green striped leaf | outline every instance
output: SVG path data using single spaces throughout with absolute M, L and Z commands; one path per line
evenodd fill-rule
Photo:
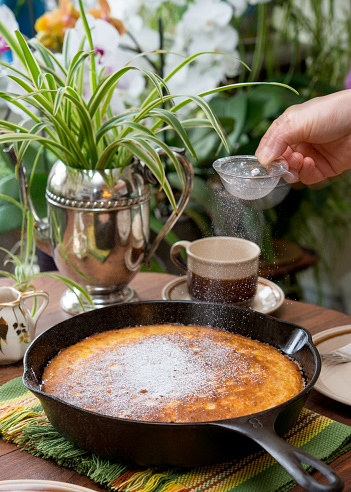
M 213 128 L 216 132 L 220 138 L 228 153 L 229 151 L 229 147 L 226 140 L 224 133 L 219 122 L 217 118 L 208 104 L 201 96 L 187 96 L 188 100 L 196 103 L 199 108 L 203 111 L 209 121 L 210 121 Z M 172 113 L 173 112 L 177 111 L 178 104 L 171 109 Z
M 18 96 L 24 100 L 30 101 L 31 100 L 27 97 L 32 95 L 39 106 L 35 106 L 43 112 L 50 111 L 51 107 L 50 102 L 46 98 L 42 96 L 42 90 L 36 91 L 32 85 L 28 83 L 24 80 L 14 75 L 9 75 L 8 77 L 20 86 L 25 92 L 25 96 Z
M 141 145 L 146 145 L 146 142 L 149 141 L 153 143 L 158 147 L 163 150 L 168 157 L 169 157 L 173 164 L 182 183 L 185 184 L 184 177 L 182 170 L 182 167 L 179 162 L 176 156 L 169 146 L 162 140 L 152 135 L 146 134 L 142 137 L 133 135 L 133 139 L 140 142 Z
M 20 61 L 23 67 L 26 68 L 26 61 L 22 51 L 16 39 L 5 26 L 4 24 L 0 22 L 0 35 L 3 37 L 13 53 L 15 54 Z
M 119 142 L 121 146 L 125 147 L 130 151 L 131 155 L 135 156 L 148 167 L 162 185 L 164 191 L 170 203 L 174 210 L 176 210 L 176 204 L 172 189 L 168 182 L 167 178 L 161 179 L 164 172 L 162 166 L 162 172 L 157 162 L 154 161 L 150 156 L 144 149 L 144 148 L 139 146 L 133 141 L 124 140 Z M 160 177 L 160 172 L 163 174 Z
M 157 74 L 149 70 L 139 69 L 142 72 L 148 77 L 153 84 L 160 98 L 163 99 L 164 94 L 163 89 L 168 93 L 166 94 L 170 94 L 170 92 L 167 85 L 163 79 Z
M 42 97 L 41 90 L 37 91 L 29 84 L 15 76 L 9 76 L 13 79 L 28 93 L 28 96 L 18 96 L 26 100 L 27 100 L 48 117 L 54 126 L 62 144 L 62 148 L 69 150 L 71 148 L 70 156 L 75 157 L 67 164 L 71 165 L 75 162 L 78 168 L 83 167 L 86 160 L 82 151 L 65 120 L 59 114 L 53 115 L 53 105 L 49 101 Z M 56 140 L 52 133 L 50 135 L 55 142 Z M 34 101 L 31 101 L 30 96 L 33 95 Z M 48 143 L 47 139 L 46 146 Z
M 95 136 L 93 130 L 93 123 L 88 110 L 83 99 L 79 95 L 76 91 L 70 87 L 67 87 L 67 91 L 64 93 L 63 97 L 69 99 L 74 106 L 77 110 L 80 119 L 82 131 L 83 131 L 88 147 L 90 151 L 93 167 L 98 159 L 97 149 L 96 144 Z
M 170 80 L 173 76 L 186 66 L 190 64 L 197 58 L 203 55 L 209 54 L 214 55 L 214 54 L 219 56 L 221 55 L 236 59 L 249 70 L 251 69 L 241 60 L 227 53 L 208 51 L 210 52 L 199 52 L 192 55 L 186 58 L 173 69 L 164 79 L 165 83 Z M 147 106 L 152 99 L 156 96 L 156 92 L 154 89 L 148 96 L 144 101 L 141 107 Z
M 184 120 L 183 119 L 181 123 L 184 128 L 195 128 L 199 127 L 199 128 L 203 127 L 204 128 L 208 128 L 212 127 L 211 123 L 208 120 L 199 118 L 192 118 L 190 119 Z
M 34 218 L 32 213 L 28 212 L 26 215 L 26 224 L 25 224 L 27 232 L 27 237 L 31 239 L 31 241 L 29 240 L 25 241 L 25 253 L 23 262 L 31 272 L 34 262 L 34 254 L 36 242 L 35 237 Z
M 150 115 L 156 117 L 169 124 L 170 127 L 176 132 L 183 142 L 185 146 L 192 156 L 196 159 L 196 153 L 185 130 L 184 131 L 183 123 L 180 122 L 176 116 L 169 111 L 159 108 L 160 109 L 150 111 Z
M 96 69 L 94 50 L 94 48 L 91 31 L 88 24 L 84 7 L 82 0 L 78 0 L 80 15 L 83 25 L 86 36 L 89 44 L 90 50 L 92 54 L 90 58 L 90 69 L 89 73 L 90 81 L 90 88 L 92 94 L 95 91 L 98 83 L 98 77 Z
M 29 47 L 22 34 L 18 31 L 16 31 L 15 34 L 17 38 L 19 45 L 25 59 L 26 64 L 28 72 L 30 75 L 33 83 L 37 88 L 39 87 L 38 83 L 38 79 L 41 72 L 37 61 L 33 55 Z
M 137 140 L 125 138 L 127 139 L 120 139 L 111 143 L 103 152 L 97 164 L 97 169 L 104 169 L 108 166 L 119 147 L 121 146 L 129 150 L 131 156 L 134 155 L 145 162 L 153 171 L 153 172 L 161 184 L 164 180 L 164 170 L 162 164 L 158 155 L 154 148 L 149 153 L 149 144 L 147 144 L 143 147 Z
M 57 87 L 56 86 L 55 80 L 52 74 L 46 73 L 41 73 L 38 78 L 38 83 L 39 87 L 45 86 L 47 88 L 51 91 L 56 91 Z
M 31 172 L 29 177 L 28 184 L 29 189 L 31 189 L 32 184 L 35 174 L 39 161 L 42 152 L 44 148 L 43 145 L 41 145 L 38 150 L 37 152 L 33 163 Z
M 135 70 L 137 67 L 127 66 L 129 67 L 124 67 L 106 77 L 97 87 L 90 100 L 88 104 L 89 111 L 92 117 L 94 116 L 96 112 L 99 108 L 102 102 L 107 95 L 110 89 L 115 88 L 120 78 L 126 73 L 131 70 Z
M 80 298 L 77 294 L 76 291 L 83 295 L 88 302 L 90 303 L 93 308 L 95 308 L 95 307 L 91 298 L 84 288 L 83 288 L 73 281 L 69 279 L 58 274 L 50 273 L 46 272 L 42 272 L 39 274 L 34 275 L 37 276 L 43 276 L 52 278 L 56 279 L 60 281 L 74 293 L 77 295 L 77 299 L 81 306 L 84 311 L 85 307 L 82 302 Z
M 55 70 L 52 70 L 47 67 L 39 61 L 39 66 L 42 72 L 47 73 L 52 75 L 55 81 L 57 87 L 65 86 L 65 81 L 57 74 Z
M 152 136 L 154 135 L 152 131 L 147 127 L 141 124 L 130 121 L 125 121 L 127 122 L 121 122 L 121 127 L 123 128 L 124 127 L 127 131 L 122 136 L 126 136 L 133 132 L 133 137 L 136 130 L 136 135 L 139 134 L 144 134 Z
M 77 159 L 75 155 L 68 151 L 66 147 L 62 145 L 58 142 L 38 135 L 34 135 L 27 133 L 16 133 L 18 134 L 8 133 L 9 134 L 3 133 L 5 134 L 0 134 L 0 144 L 5 143 L 11 143 L 22 142 L 27 140 L 39 142 L 50 150 L 61 160 L 65 158 L 65 157 L 72 162 L 77 162 Z
M 2 66 L 16 73 L 22 77 L 23 77 L 29 81 L 31 80 L 29 76 L 24 72 L 23 72 L 20 70 L 15 68 L 13 65 L 5 63 L 5 62 L 0 60 L 0 66 Z
M 4 200 L 8 201 L 17 207 L 22 211 L 24 210 L 24 208 L 22 204 L 15 199 L 8 195 L 7 195 L 0 193 L 0 198 Z
M 137 118 L 135 118 L 135 121 L 141 121 L 148 117 L 148 116 L 150 112 L 151 111 L 159 106 L 161 106 L 167 102 L 172 100 L 176 97 L 180 97 L 179 96 L 173 95 L 168 95 L 170 96 L 165 96 L 161 99 L 162 98 L 158 98 L 152 101 L 146 106 L 144 108 L 143 104 L 139 110 L 139 112 Z
M 49 55 L 50 51 L 45 48 L 42 43 L 41 43 L 35 38 L 32 39 L 28 41 L 29 46 L 30 46 L 37 50 L 41 55 L 43 59 L 43 61 L 45 65 L 48 69 L 54 70 L 54 66 L 53 61 L 52 59 L 53 55 L 51 56 Z
M 96 138 L 97 142 L 109 131 L 117 127 L 125 121 L 130 119 L 130 117 L 134 116 L 139 113 L 138 112 L 133 110 L 121 114 L 119 115 L 113 116 L 102 125 L 101 126 L 96 133 Z
M 214 94 L 221 92 L 240 88 L 245 87 L 261 85 L 269 85 L 282 87 L 292 91 L 297 95 L 299 95 L 298 91 L 297 91 L 292 87 L 288 85 L 283 83 L 273 82 L 248 82 L 242 83 L 231 84 L 224 86 L 220 86 L 214 89 L 198 94 L 199 97 L 205 97 L 209 95 Z M 178 104 L 178 108 L 184 107 L 188 102 L 184 101 Z
M 29 133 L 29 134 L 36 135 L 40 134 L 43 130 L 46 130 L 47 124 L 46 122 L 40 122 L 32 127 Z M 23 142 L 17 154 L 17 159 L 19 163 L 22 160 L 25 153 L 29 146 L 32 142 L 29 140 Z
M 66 85 L 74 87 L 73 86 L 74 80 L 76 75 L 82 64 L 84 65 L 84 63 L 87 58 L 90 54 L 82 51 L 79 51 L 73 58 L 70 65 L 67 76 L 67 80 Z
M 64 95 L 67 90 L 67 87 L 65 86 L 63 87 L 59 87 L 56 93 L 55 100 L 54 99 L 53 115 L 56 115 L 61 106 Z
M 10 122 L 6 120 L 0 120 L 0 128 L 5 128 L 3 129 L 9 130 L 14 132 L 18 132 L 29 133 L 29 131 L 25 128 L 21 126 L 14 123 Z
M 67 30 L 65 34 L 63 44 L 62 51 L 64 63 L 64 66 L 66 70 L 66 75 L 70 64 L 69 49 L 70 44 L 71 40 L 71 34 L 72 34 L 71 30 Z
M 122 139 L 121 142 L 127 141 L 132 142 L 139 143 L 139 147 L 147 152 L 151 157 L 153 161 L 158 166 L 155 169 L 155 174 L 160 184 L 161 188 L 163 188 L 165 181 L 166 177 L 163 165 L 161 160 L 159 154 L 153 146 L 149 144 L 147 140 L 133 136 L 132 140 L 131 138 Z
M 28 43 L 40 52 L 44 62 L 41 66 L 40 60 L 37 60 L 41 68 L 44 67 L 46 71 L 48 71 L 54 75 L 54 72 L 58 69 L 62 72 L 65 77 L 67 76 L 67 71 L 64 66 L 60 63 L 59 58 L 52 52 L 43 45 L 40 41 L 33 37 Z M 69 37 L 69 34 L 67 30 L 64 38 Z

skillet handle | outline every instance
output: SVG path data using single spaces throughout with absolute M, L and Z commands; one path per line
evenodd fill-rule
M 344 489 L 344 484 L 340 477 L 327 465 L 320 460 L 292 445 L 277 435 L 274 429 L 274 423 L 279 411 L 272 412 L 273 408 L 268 414 L 259 415 L 258 417 L 251 416 L 215 423 L 213 425 L 237 432 L 250 438 L 267 451 L 292 477 L 297 483 L 309 492 L 338 492 Z M 318 483 L 302 466 L 302 464 L 307 464 L 318 470 L 328 481 L 328 483 Z

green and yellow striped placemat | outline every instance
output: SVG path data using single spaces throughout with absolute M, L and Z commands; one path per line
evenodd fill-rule
M 14 443 L 20 448 L 36 456 L 53 460 L 60 465 L 70 468 L 89 477 L 109 490 L 125 492 L 230 492 L 251 492 L 255 490 L 262 492 L 288 491 L 297 484 L 285 471 L 268 453 L 263 450 L 244 458 L 218 465 L 188 469 L 143 468 L 135 465 L 118 463 L 99 457 L 76 447 L 57 432 L 49 422 L 38 399 L 23 386 L 21 378 L 17 378 L 0 387 L 0 431 L 4 440 Z M 334 421 L 304 408 L 295 425 L 285 437 L 292 444 L 327 463 L 331 462 L 351 448 L 351 427 Z

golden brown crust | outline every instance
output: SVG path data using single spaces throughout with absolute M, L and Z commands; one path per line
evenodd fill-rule
M 43 373 L 42 390 L 77 406 L 111 416 L 145 421 L 182 422 L 219 420 L 255 413 L 275 406 L 286 401 L 300 392 L 304 386 L 303 377 L 296 363 L 273 347 L 245 337 L 206 327 L 167 325 L 155 325 L 108 331 L 91 336 L 74 345 L 63 350 L 48 364 Z

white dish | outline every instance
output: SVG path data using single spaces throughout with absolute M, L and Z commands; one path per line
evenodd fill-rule
M 323 394 L 335 400 L 351 406 L 351 362 L 339 364 L 326 360 L 322 360 L 322 366 L 320 375 L 314 388 Z M 351 342 L 351 325 L 332 328 L 319 333 L 313 337 L 313 341 L 320 353 L 327 353 Z
M 0 491 L 7 492 L 19 492 L 28 491 L 37 492 L 41 491 L 50 492 L 94 492 L 93 490 L 80 486 L 72 484 L 54 481 L 41 480 L 29 479 L 23 480 L 12 480 L 0 481 Z
M 274 283 L 266 279 L 259 277 L 256 295 L 252 301 L 250 308 L 261 313 L 268 314 L 277 310 L 284 302 L 285 296 L 281 288 Z M 171 281 L 162 289 L 162 298 L 165 300 L 191 300 L 187 287 L 187 280 L 186 276 L 182 276 Z

